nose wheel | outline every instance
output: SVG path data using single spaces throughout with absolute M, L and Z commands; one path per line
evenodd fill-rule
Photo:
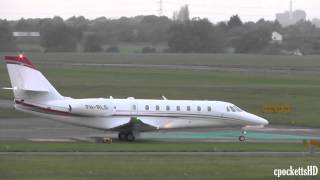
M 238 138 L 240 142 L 244 142 L 246 140 L 245 136 L 241 135 L 242 136 L 238 136 L 240 137 Z
M 240 142 L 244 142 L 246 140 L 245 133 L 246 135 L 246 131 L 245 130 L 241 130 L 241 134 L 238 138 Z

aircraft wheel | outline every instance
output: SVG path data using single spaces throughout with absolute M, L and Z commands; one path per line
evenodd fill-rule
M 122 132 L 121 131 L 118 135 L 118 139 L 121 141 L 123 141 L 127 139 L 127 137 L 126 133 Z
M 241 135 L 240 137 L 239 135 L 239 141 L 244 142 L 246 140 L 245 136 Z
M 132 142 L 135 140 L 135 137 L 133 133 L 131 132 L 129 132 L 126 136 L 126 140 Z

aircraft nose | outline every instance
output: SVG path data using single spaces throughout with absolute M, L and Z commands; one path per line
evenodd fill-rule
M 269 123 L 269 121 L 263 118 L 259 117 L 258 118 L 258 122 L 262 125 L 268 125 Z
M 249 114 L 249 117 L 250 121 L 258 125 L 268 125 L 269 123 L 269 121 L 263 118 L 253 114 Z

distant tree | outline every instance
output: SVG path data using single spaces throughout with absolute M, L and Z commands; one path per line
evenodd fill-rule
M 104 17 L 99 17 L 91 21 L 94 23 L 104 23 L 108 22 L 108 19 L 107 18 L 103 16 Z
M 91 34 L 93 35 L 89 35 L 85 38 L 83 48 L 84 46 L 84 51 L 87 52 L 97 52 L 102 51 L 102 43 L 101 38 L 96 35 L 97 34 Z
M 137 26 L 136 31 L 137 29 L 137 40 L 141 42 L 149 42 L 154 43 L 165 42 L 167 39 L 168 35 L 167 33 L 170 27 L 171 23 L 170 19 L 164 16 L 160 17 L 152 15 L 150 16 L 145 16 Z
M 59 16 L 54 16 L 51 20 L 50 18 L 51 21 L 50 22 L 55 25 L 64 24 L 65 24 L 64 20 Z
M 257 21 L 253 30 L 258 29 L 264 29 L 270 32 L 271 34 L 274 31 L 280 32 L 282 31 L 282 27 L 279 23 L 278 21 L 267 21 L 263 19 L 259 19 L 261 20 Z
M 274 28 L 276 31 L 280 31 L 282 28 L 282 27 L 278 20 L 275 20 L 274 23 Z
M 214 27 L 207 19 L 194 19 L 189 22 L 184 24 L 178 23 L 173 25 L 169 30 L 169 36 L 168 41 L 169 51 L 174 52 L 192 53 L 193 52 L 200 53 L 219 52 L 223 51 L 223 33 L 219 29 Z
M 103 44 L 116 44 L 120 42 L 130 43 L 145 42 L 152 44 L 168 42 L 168 52 L 222 52 L 227 48 L 230 52 L 249 53 L 279 53 L 284 52 L 281 50 L 293 51 L 298 49 L 305 54 L 320 54 L 320 28 L 313 24 L 319 25 L 318 20 L 314 19 L 312 23 L 305 20 L 305 13 L 297 11 L 294 16 L 302 21 L 283 27 L 282 27 L 278 21 L 269 21 L 261 19 L 256 22 L 242 22 L 238 15 L 231 16 L 228 21 L 219 23 L 215 25 L 211 24 L 208 20 L 200 19 L 190 19 L 188 6 L 183 6 L 180 11 L 175 14 L 173 21 L 166 17 L 148 16 L 124 17 L 117 19 L 109 19 L 102 17 L 92 20 L 87 19 L 83 16 L 71 17 L 65 21 L 60 17 L 48 18 L 26 19 L 22 18 L 16 21 L 0 21 L 0 50 L 5 51 L 16 50 L 15 41 L 11 31 L 40 31 L 40 44 L 48 51 L 72 51 L 76 50 L 78 43 L 83 42 L 83 51 L 100 51 Z M 269 42 L 273 31 L 280 33 L 283 37 L 283 42 L 276 45 Z M 38 39 L 26 38 L 18 38 L 26 42 L 38 43 Z
M 0 51 L 14 51 L 16 50 L 16 46 L 14 40 L 14 38 L 12 34 L 12 30 L 10 29 L 9 24 L 6 20 L 0 20 Z
M 240 40 L 236 46 L 236 52 L 239 53 L 258 53 L 262 51 L 269 43 L 271 39 L 271 32 L 266 29 L 256 29 L 258 30 L 251 31 L 245 34 Z
M 289 26 L 284 29 L 285 33 L 287 34 L 284 39 L 286 48 L 290 50 L 294 50 L 299 49 L 305 54 L 319 54 L 320 52 L 319 46 L 320 38 L 320 29 L 315 26 L 312 22 L 308 21 L 301 21 L 297 23 L 297 24 Z
M 102 39 L 103 43 L 106 44 L 111 44 L 119 42 L 130 42 L 134 40 L 133 34 L 134 26 L 135 25 L 131 24 L 130 18 L 124 17 L 119 18 L 121 19 L 113 19 L 99 18 L 93 21 L 94 23 L 91 24 L 91 27 L 89 27 L 89 31 L 97 33 Z
M 216 27 L 225 32 L 227 31 L 228 26 L 226 22 L 222 21 L 220 22 L 218 22 L 216 26 Z
M 62 52 L 67 51 L 74 51 L 76 48 L 77 43 L 81 40 L 82 36 L 82 32 L 76 28 L 67 26 L 64 22 L 62 18 L 58 17 L 54 17 L 53 19 L 49 19 L 43 22 L 42 22 L 40 30 L 40 37 L 41 45 L 45 47 L 47 52 L 48 51 L 58 51 Z
M 23 18 L 19 19 L 21 20 L 18 20 L 14 27 L 15 30 L 18 31 L 35 31 L 37 30 L 37 26 L 38 24 L 33 23 L 36 22 L 32 19 L 29 19 L 27 20 Z
M 228 25 L 228 29 L 231 29 L 238 26 L 242 26 L 243 24 L 239 16 L 238 15 L 234 15 L 230 17 L 230 19 L 227 24 Z
M 90 21 L 84 17 L 82 16 L 77 16 L 79 17 L 74 16 L 72 17 L 71 17 L 65 21 L 66 25 L 73 27 L 82 31 L 83 31 L 87 30 Z

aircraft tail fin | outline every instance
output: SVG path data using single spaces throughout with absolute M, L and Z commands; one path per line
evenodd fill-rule
M 59 93 L 43 75 L 41 72 L 36 69 L 36 68 L 28 58 L 21 54 L 18 56 L 5 56 L 5 60 L 7 64 L 7 67 L 12 87 L 13 92 L 15 99 L 19 99 L 28 100 L 32 101 L 39 102 L 54 100 L 60 100 L 64 98 Z

